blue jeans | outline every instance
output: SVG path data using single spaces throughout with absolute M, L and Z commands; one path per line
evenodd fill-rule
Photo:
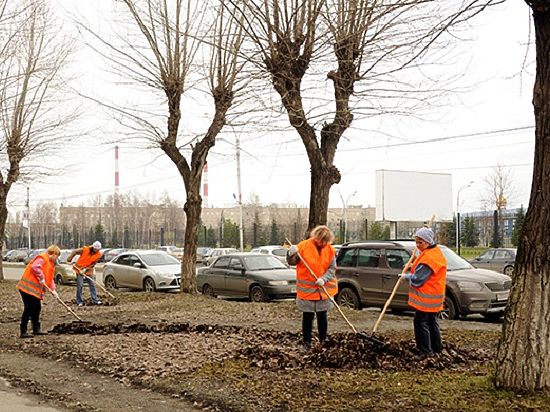
M 85 280 L 88 284 L 90 291 L 92 302 L 94 305 L 99 303 L 94 282 L 87 277 L 89 276 L 77 275 L 77 281 L 76 304 L 82 304 L 83 302 L 82 292 L 84 280 L 86 278 Z

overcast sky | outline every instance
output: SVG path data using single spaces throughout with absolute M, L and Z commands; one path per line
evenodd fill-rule
M 466 68 L 461 79 L 461 85 L 468 89 L 458 95 L 451 104 L 434 110 L 429 122 L 391 117 L 355 121 L 340 143 L 335 163 L 342 173 L 342 182 L 331 190 L 330 207 L 342 207 L 342 197 L 350 205 L 375 205 L 375 170 L 381 169 L 447 173 L 452 174 L 453 209 L 456 209 L 456 194 L 460 188 L 472 181 L 472 186 L 462 190 L 460 196 L 461 212 L 480 210 L 482 193 L 486 190 L 483 180 L 497 164 L 510 168 L 514 182 L 514 196 L 509 199 L 508 207 L 527 206 L 530 192 L 534 143 L 534 119 L 531 101 L 534 75 L 533 45 L 529 46 L 529 8 L 522 1 L 508 1 L 477 16 L 468 31 L 468 41 L 461 46 L 461 61 Z M 309 165 L 303 146 L 291 128 L 282 138 L 275 139 L 268 134 L 241 134 L 242 153 L 241 162 L 243 202 L 256 193 L 262 203 L 289 203 L 309 205 Z M 30 203 L 49 200 L 70 205 L 85 203 L 95 195 L 107 196 L 114 191 L 114 144 L 120 132 L 116 126 L 100 127 L 105 121 L 104 114 L 91 112 L 82 120 L 91 131 L 98 122 L 98 128 L 82 143 L 59 149 L 67 151 L 67 172 L 43 184 L 33 183 L 30 187 L 40 193 Z M 183 183 L 174 166 L 162 153 L 134 149 L 121 145 L 119 160 L 121 193 L 130 190 L 144 194 L 160 196 L 164 191 L 183 203 L 185 198 Z M 227 131 L 209 154 L 209 206 L 235 206 L 233 195 L 237 190 L 234 136 Z M 83 87 L 96 93 L 117 93 L 112 80 L 102 66 L 101 60 L 85 47 L 79 47 L 74 61 Z M 100 0 L 92 2 L 81 2 L 79 12 L 85 14 L 89 21 L 102 27 L 110 12 L 109 0 Z M 11 211 L 22 204 L 22 195 L 27 187 L 19 183 L 10 197 Z M 58 0 L 62 10 L 74 12 L 74 0 Z M 439 138 L 438 142 L 418 143 Z

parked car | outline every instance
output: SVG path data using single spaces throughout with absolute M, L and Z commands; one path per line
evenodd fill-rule
M 365 307 L 383 307 L 389 296 L 404 266 L 407 262 L 415 246 L 413 241 L 375 241 L 343 244 L 337 258 L 337 275 L 339 290 L 336 301 L 341 305 L 359 309 Z M 485 269 L 476 269 L 467 261 L 445 246 L 440 246 L 447 261 L 445 311 L 450 319 L 454 319 L 471 314 L 480 314 L 489 319 L 496 319 L 502 316 L 510 293 L 511 280 L 509 276 Z M 408 305 L 408 282 L 402 282 L 389 307 L 396 311 L 413 310 Z
M 113 249 L 109 248 L 105 248 L 100 250 L 102 254 L 102 255 L 98 261 L 98 263 L 102 263 L 105 262 L 105 255 L 111 250 Z
M 104 253 L 103 257 L 103 261 L 105 262 L 109 262 L 110 261 L 121 253 L 126 251 L 129 249 L 121 248 L 118 248 L 114 249 L 110 249 Z
M 181 261 L 182 260 L 184 251 L 183 248 L 176 247 L 176 246 L 171 245 L 169 246 L 159 246 L 154 249 L 159 250 L 160 250 L 165 252 L 173 256 Z
M 490 269 L 507 275 L 511 277 L 513 273 L 517 249 L 513 248 L 495 248 L 493 249 L 489 249 L 470 261 L 471 264 L 478 268 Z
M 72 251 L 72 249 L 63 249 L 56 263 L 55 267 L 54 278 L 55 282 L 59 285 L 64 284 L 71 284 L 76 283 L 76 275 L 70 263 L 66 263 L 68 257 Z M 74 257 L 73 262 L 77 261 L 77 256 Z
M 119 287 L 125 287 L 145 290 L 149 292 L 178 289 L 181 281 L 181 263 L 174 257 L 164 252 L 155 250 L 138 250 L 132 251 L 122 252 L 111 261 L 105 264 L 103 270 L 103 280 L 106 287 L 112 289 Z
M 220 256 L 228 254 L 237 253 L 237 249 L 233 248 L 214 248 L 210 250 L 206 259 L 206 265 L 210 265 Z
M 25 264 L 28 264 L 33 258 L 42 253 L 46 251 L 46 249 L 34 249 L 28 254 L 24 261 Z
M 281 246 L 277 245 L 270 245 L 266 246 L 263 246 L 252 249 L 249 253 L 256 253 L 272 255 L 273 256 L 282 262 L 287 265 L 286 261 L 286 257 L 287 249 Z
M 196 260 L 197 264 L 206 264 L 206 260 L 211 249 L 210 247 L 198 247 L 196 253 Z
M 284 264 L 271 255 L 243 253 L 235 253 L 218 257 L 211 266 L 199 268 L 197 275 L 197 287 L 204 295 L 240 298 L 246 298 L 254 302 L 262 302 L 280 298 L 295 298 L 296 292 L 296 281 L 295 270 L 287 268 Z
M 12 249 L 13 250 L 8 250 L 4 256 L 3 257 L 3 261 L 9 261 L 11 255 L 15 253 L 17 251 Z
M 11 262 L 24 262 L 30 252 L 26 249 L 16 249 L 8 253 L 6 257 L 6 261 Z

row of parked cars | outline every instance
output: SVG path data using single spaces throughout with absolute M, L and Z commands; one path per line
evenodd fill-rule
M 265 246 L 246 253 L 239 253 L 234 248 L 214 248 L 204 253 L 206 266 L 197 269 L 197 287 L 204 295 L 244 298 L 257 302 L 283 298 L 294 298 L 296 293 L 295 270 L 287 266 L 285 261 L 286 249 L 279 246 Z M 509 295 L 515 254 L 515 249 L 490 249 L 471 261 L 476 267 L 447 248 L 441 245 L 448 266 L 445 310 L 449 318 L 454 319 L 477 313 L 489 319 L 494 319 L 502 316 Z M 336 300 L 340 305 L 356 309 L 367 307 L 383 307 L 403 267 L 408 260 L 415 246 L 413 241 L 371 241 L 367 242 L 353 242 L 342 245 L 337 256 L 337 275 L 339 290 Z M 158 250 L 129 250 L 119 249 L 103 253 L 107 262 L 103 269 L 103 281 L 108 288 L 124 287 L 155 291 L 178 289 L 181 281 L 181 261 L 168 251 L 159 248 Z M 399 288 L 389 308 L 396 312 L 408 310 L 408 286 L 404 283 Z M 63 263 L 57 263 L 55 275 L 56 283 L 74 283 L 75 277 L 70 265 Z M 64 263 L 71 250 L 63 250 L 59 260 Z M 491 268 L 503 272 L 499 274 Z M 115 256 L 110 258 L 109 252 Z
M 350 242 L 341 246 L 337 256 L 337 275 L 339 290 L 336 300 L 342 306 L 357 309 L 368 307 L 383 307 L 389 296 L 403 268 L 415 247 L 414 241 Z M 295 270 L 289 268 L 273 255 L 257 253 L 229 253 L 216 258 L 210 266 L 199 268 L 197 274 L 197 286 L 204 295 L 245 298 L 258 302 L 287 297 L 294 297 L 296 292 Z M 457 255 L 449 248 L 441 246 L 448 265 L 445 311 L 450 320 L 473 314 L 480 314 L 489 319 L 496 319 L 502 316 L 509 296 L 511 285 L 510 271 L 506 274 L 487 269 L 475 267 L 469 262 Z M 408 284 L 402 282 L 389 308 L 396 312 L 410 310 L 408 303 Z M 486 251 L 482 256 L 497 256 L 497 251 Z M 485 259 L 474 260 L 481 265 L 486 264 Z

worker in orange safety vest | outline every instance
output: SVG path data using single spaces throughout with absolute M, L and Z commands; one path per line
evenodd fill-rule
M 316 316 L 320 342 L 324 342 L 328 334 L 328 320 L 327 313 L 333 305 L 328 296 L 334 297 L 338 291 L 337 282 L 335 275 L 336 269 L 335 250 L 331 244 L 334 238 L 334 233 L 326 226 L 322 225 L 314 228 L 311 232 L 310 238 L 290 247 L 287 252 L 287 262 L 292 266 L 296 265 L 296 299 L 297 307 L 302 313 L 303 344 L 306 350 L 311 349 L 312 338 L 313 320 Z M 298 255 L 306 262 L 315 275 L 312 274 Z M 327 292 L 323 291 L 323 286 Z
M 447 262 L 440 248 L 435 244 L 434 233 L 430 228 L 422 227 L 416 231 L 415 236 L 416 247 L 420 252 L 419 256 L 413 262 L 410 273 L 401 275 L 410 282 L 408 304 L 416 310 L 414 318 L 414 327 L 417 350 L 422 354 L 439 353 L 442 349 L 442 344 L 438 316 L 444 307 L 446 282 Z
M 60 254 L 60 248 L 56 245 L 51 245 L 45 252 L 34 257 L 27 265 L 20 280 L 16 286 L 20 293 L 23 301 L 24 307 L 20 325 L 20 338 L 27 338 L 47 334 L 42 331 L 40 322 L 41 302 L 44 298 L 45 292 L 48 287 L 57 298 L 58 296 L 56 290 L 54 279 L 55 263 Z M 27 332 L 28 321 L 31 320 L 33 331 L 32 335 Z
M 95 241 L 91 246 L 85 246 L 81 248 L 73 250 L 67 258 L 67 263 L 70 264 L 75 255 L 80 255 L 76 262 L 72 265 L 77 277 L 76 302 L 78 306 L 83 306 L 83 300 L 82 291 L 84 281 L 88 282 L 92 303 L 99 306 L 102 302 L 99 300 L 95 286 L 94 280 L 89 278 L 95 276 L 95 265 L 102 256 L 101 249 L 102 245 L 99 241 Z

